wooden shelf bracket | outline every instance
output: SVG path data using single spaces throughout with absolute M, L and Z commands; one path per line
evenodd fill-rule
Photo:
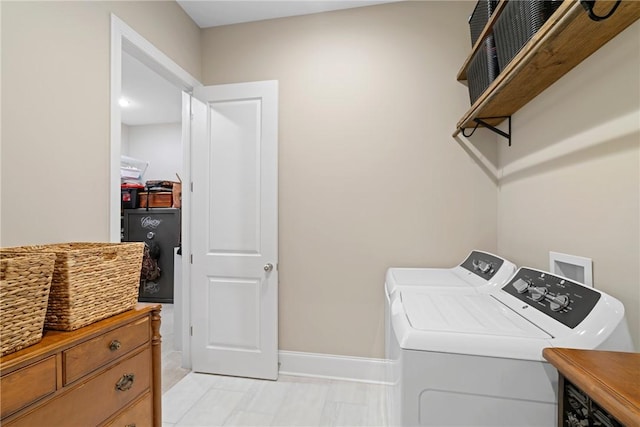
M 508 140 L 508 146 L 511 147 L 511 116 L 502 116 L 498 117 L 490 117 L 482 119 L 480 118 L 474 118 L 473 120 L 476 124 L 472 131 L 467 135 L 464 128 L 459 129 L 463 136 L 468 137 L 472 136 L 476 129 L 480 126 L 482 126 L 503 137 Z M 508 119 L 508 130 L 509 131 L 505 132 L 486 122 L 485 119 Z

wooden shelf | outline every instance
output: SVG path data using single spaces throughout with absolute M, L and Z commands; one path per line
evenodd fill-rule
M 565 0 L 559 8 L 501 72 L 496 79 L 461 118 L 457 124 L 453 137 L 457 136 L 462 129 L 476 127 L 475 118 L 481 118 L 491 125 L 495 126 L 514 113 L 618 34 L 640 18 L 640 1 L 624 0 L 610 18 L 597 22 L 590 19 L 578 0 Z M 604 14 L 613 6 L 614 1 L 596 1 L 596 12 Z M 504 7 L 505 1 L 501 1 L 483 33 L 488 32 Z M 458 75 L 458 80 L 464 80 L 469 62 L 479 43 L 477 42 Z

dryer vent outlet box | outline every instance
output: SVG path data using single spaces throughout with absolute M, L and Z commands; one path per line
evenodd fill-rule
M 549 262 L 550 264 L 549 271 L 554 274 L 562 276 L 586 285 L 593 288 L 592 259 L 583 257 L 554 252 L 549 252 Z

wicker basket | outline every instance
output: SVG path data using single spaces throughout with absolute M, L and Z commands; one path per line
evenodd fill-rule
M 0 357 L 37 343 L 42 339 L 43 328 L 54 267 L 55 254 L 23 254 L 13 255 L 2 252 L 0 262 Z
M 56 244 L 29 246 L 2 249 L 6 252 L 29 253 L 55 253 L 56 257 L 44 328 L 65 331 L 71 331 L 135 307 L 138 299 L 138 290 L 144 243 L 62 243 Z
M 558 8 L 561 4 L 563 0 L 520 0 L 516 1 L 509 1 L 496 21 L 494 27 L 495 41 L 497 49 L 497 53 L 500 69 L 504 69 L 506 66 L 521 49 L 539 30 L 548 19 Z
M 476 101 L 499 74 L 499 68 L 496 54 L 496 50 L 492 34 L 488 34 L 478 50 L 473 57 L 469 65 L 467 72 L 468 86 L 471 106 Z
M 469 22 L 471 41 L 471 45 L 473 46 L 484 29 L 489 19 L 495 10 L 498 3 L 498 0 L 478 0 L 473 12 L 469 17 L 468 23 Z

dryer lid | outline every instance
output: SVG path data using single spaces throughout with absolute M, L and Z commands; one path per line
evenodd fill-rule
M 551 336 L 488 294 L 455 294 L 413 291 L 406 290 L 401 293 L 402 304 L 407 318 L 412 328 L 423 331 L 489 335 L 496 336 L 530 338 L 553 338 Z
M 441 286 L 464 287 L 469 287 L 470 283 L 462 279 L 454 273 L 454 269 L 422 268 L 392 268 L 388 270 L 387 281 L 394 285 L 407 286 Z
M 445 289 L 455 292 L 459 290 L 473 288 L 480 289 L 485 287 L 502 286 L 506 283 L 516 270 L 516 266 L 509 261 L 489 253 L 478 251 L 472 251 L 466 259 L 459 265 L 452 268 L 389 268 L 386 275 L 385 288 L 388 297 L 399 289 L 410 287 L 424 287 Z

